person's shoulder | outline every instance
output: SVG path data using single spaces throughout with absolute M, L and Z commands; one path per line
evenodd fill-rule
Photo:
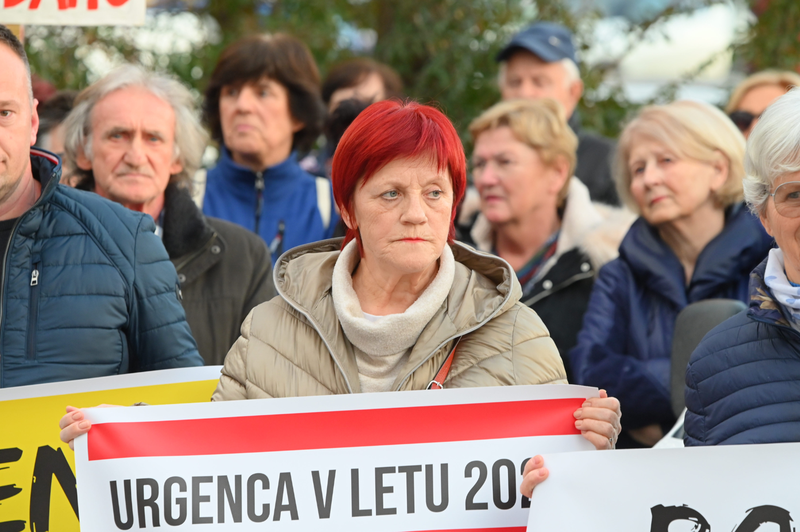
M 255 233 L 239 225 L 216 217 L 206 216 L 206 221 L 226 243 L 229 243 L 238 250 L 248 250 L 248 252 L 262 252 L 267 253 L 267 246 L 263 239 Z
M 94 220 L 98 224 L 91 224 L 91 229 L 112 233 L 116 233 L 122 229 L 134 236 L 136 231 L 153 231 L 154 225 L 152 218 L 141 213 L 130 210 L 121 205 L 106 199 L 93 192 L 79 190 L 60 184 L 54 191 L 49 201 L 60 206 L 66 212 L 85 221 Z
M 738 358 L 744 355 L 761 356 L 760 342 L 774 334 L 774 326 L 758 322 L 751 318 L 748 310 L 743 310 L 710 330 L 703 338 L 692 354 L 689 362 L 689 366 L 704 373 L 711 371 L 716 372 L 711 368 L 721 362 L 723 366 L 735 361 L 732 358 Z
M 511 342 L 512 346 L 532 339 L 549 336 L 548 330 L 537 313 L 519 301 L 518 301 L 489 320 L 482 326 L 472 333 L 473 337 L 481 337 L 483 342 L 486 338 L 504 339 Z

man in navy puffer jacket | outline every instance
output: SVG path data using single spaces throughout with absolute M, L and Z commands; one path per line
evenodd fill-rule
M 203 364 L 184 317 L 176 272 L 154 230 L 152 219 L 91 194 L 58 185 L 61 169 L 57 158 L 47 152 L 31 149 L 38 125 L 27 63 L 21 44 L 6 27 L 0 25 L 0 128 L 0 251 L 3 257 L 0 291 L 0 387 L 7 387 Z
M 750 275 L 750 308 L 727 320 L 709 332 L 692 355 L 686 374 L 686 407 L 684 444 L 688 446 L 707 445 L 800 442 L 800 332 L 793 328 L 783 312 L 783 306 L 774 299 L 764 280 L 766 258 Z

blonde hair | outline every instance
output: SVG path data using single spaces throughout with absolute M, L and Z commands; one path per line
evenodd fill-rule
M 742 183 L 744 176 L 744 159 L 745 139 L 730 119 L 719 109 L 708 104 L 692 101 L 677 101 L 669 104 L 646 106 L 624 129 L 619 140 L 614 162 L 614 175 L 619 196 L 634 212 L 639 212 L 639 208 L 630 191 L 632 177 L 629 166 L 630 154 L 636 141 L 650 140 L 661 144 L 677 157 L 704 162 L 713 162 L 719 151 L 729 162 L 727 181 L 714 194 L 717 206 L 724 208 L 743 200 Z
M 552 165 L 560 158 L 568 163 L 568 176 L 573 176 L 576 164 L 577 137 L 567 124 L 565 113 L 561 105 L 553 99 L 544 98 L 535 100 L 512 100 L 500 102 L 487 110 L 471 122 L 468 129 L 474 141 L 486 131 L 506 126 L 511 130 L 516 139 L 534 149 L 546 165 Z M 557 196 L 558 207 L 562 207 L 568 191 L 570 179 L 567 180 Z
M 757 87 L 765 85 L 774 85 L 782 87 L 786 91 L 795 86 L 800 86 L 800 74 L 790 71 L 765 70 L 752 75 L 746 78 L 735 87 L 725 108 L 725 113 L 730 113 L 736 110 L 744 96 L 751 90 Z

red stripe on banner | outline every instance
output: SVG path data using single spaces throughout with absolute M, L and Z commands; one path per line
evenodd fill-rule
M 88 435 L 88 460 L 162 456 L 192 456 L 393 445 L 496 439 L 556 435 L 572 435 L 581 433 L 575 428 L 573 413 L 586 400 L 578 398 L 525 401 L 319 412 L 221 418 L 122 423 L 104 423 L 94 425 Z
M 522 526 L 520 527 L 512 527 L 490 528 L 466 529 L 456 529 L 440 530 L 418 531 L 416 532 L 527 532 L 527 526 Z

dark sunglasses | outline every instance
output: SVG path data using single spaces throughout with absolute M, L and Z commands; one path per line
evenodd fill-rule
M 755 115 L 747 111 L 738 110 L 732 112 L 728 115 L 729 117 L 737 127 L 740 131 L 744 132 L 748 130 L 752 124 L 755 119 L 760 118 L 760 115 Z

